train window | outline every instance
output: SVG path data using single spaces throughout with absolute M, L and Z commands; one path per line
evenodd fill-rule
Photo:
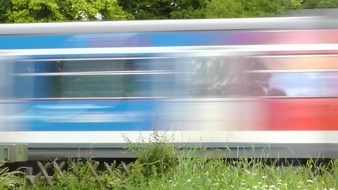
M 56 84 L 55 92 L 54 96 L 59 97 L 123 97 L 128 95 L 127 83 L 128 83 L 126 75 L 121 75 L 117 72 L 123 72 L 127 64 L 124 63 L 124 61 L 116 60 L 112 61 L 110 60 L 106 61 L 98 60 L 85 60 L 83 61 L 61 61 L 57 63 L 59 70 L 60 76 L 57 78 L 58 84 Z
M 170 61 L 146 59 L 115 59 L 103 58 L 101 59 L 81 59 L 48 61 L 40 60 L 28 62 L 24 63 L 25 67 L 18 67 L 16 74 L 18 83 L 26 83 L 30 80 L 34 80 L 33 84 L 28 85 L 34 92 L 32 96 L 25 92 L 19 92 L 17 97 L 22 98 L 85 98 L 108 97 L 152 97 L 165 94 L 173 90 L 167 87 L 171 80 L 167 77 L 171 74 L 171 66 Z M 161 87 L 156 90 L 153 86 Z
M 234 97 L 257 96 L 261 96 L 265 95 L 266 81 L 267 76 L 262 75 L 258 77 L 252 77 L 245 72 L 249 67 L 262 69 L 257 63 L 248 63 L 246 59 L 239 57 L 223 57 L 219 56 L 217 57 L 207 57 L 191 58 L 186 60 L 185 69 L 189 73 L 189 76 L 185 83 L 187 85 L 183 88 L 190 96 L 197 97 Z
M 320 96 L 318 97 L 327 96 L 338 96 L 338 80 L 337 73 L 331 72 L 316 72 L 296 73 L 298 72 L 290 73 L 285 73 L 273 73 L 269 83 L 272 88 L 279 89 L 283 89 L 285 95 L 293 97 L 302 96 Z
M 124 59 L 113 58 L 91 59 L 47 60 L 25 61 L 17 63 L 16 72 L 17 76 L 15 80 L 16 93 L 18 98 L 76 98 L 115 97 L 195 97 L 254 97 L 279 96 L 296 97 L 300 96 L 315 97 L 338 96 L 338 57 L 333 55 L 320 56 L 316 55 L 285 55 L 283 56 L 258 56 L 254 57 L 232 56 L 199 56 L 153 59 L 155 58 L 135 59 L 128 58 Z
M 12 92 L 11 86 L 11 78 L 9 74 L 11 71 L 11 69 L 10 64 L 8 60 L 1 60 L 0 58 L 0 100 L 4 98 L 9 98 L 11 95 L 11 90 Z
M 269 97 L 273 96 L 302 97 L 329 97 L 338 95 L 338 55 L 316 55 L 308 54 L 306 55 L 258 56 L 253 59 L 249 57 L 240 57 L 230 56 L 224 57 L 220 56 L 210 57 L 191 57 L 185 59 L 186 63 L 184 69 L 188 74 L 184 82 L 181 82 L 181 91 L 191 97 Z
M 271 56 L 260 56 L 256 58 L 256 61 L 260 63 L 264 66 L 264 69 L 256 69 L 249 71 L 250 76 L 255 77 L 268 74 L 269 76 L 267 83 L 268 90 L 266 95 L 269 96 L 308 97 L 323 97 L 338 96 L 338 79 L 337 75 L 338 63 L 338 56 L 327 54 L 322 55 L 312 54 L 308 54 L 306 55 L 293 55 Z
M 31 60 L 27 61 L 23 60 L 15 61 L 13 71 L 14 69 L 14 96 L 17 98 L 33 98 L 48 97 L 53 88 L 51 82 L 55 79 L 52 77 L 46 77 L 41 73 L 47 73 L 52 72 L 55 70 L 52 62 L 35 62 Z
M 71 76 L 62 76 L 59 78 L 60 86 L 57 96 L 66 97 L 146 97 L 163 96 L 168 95 L 171 89 L 168 88 L 169 78 L 172 70 L 170 61 L 162 60 L 156 60 L 146 59 L 142 60 L 116 60 L 72 61 L 60 62 L 63 73 L 69 73 L 76 72 Z

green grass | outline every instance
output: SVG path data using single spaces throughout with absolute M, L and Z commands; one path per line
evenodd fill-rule
M 74 160 L 68 162 L 68 166 L 61 173 L 55 172 L 53 181 L 51 186 L 44 180 L 40 180 L 33 186 L 29 186 L 28 189 L 77 189 L 157 189 L 209 189 L 258 189 L 262 190 L 285 189 L 337 189 L 338 179 L 338 159 L 334 159 L 328 162 L 319 162 L 315 160 L 308 160 L 306 164 L 298 167 L 286 166 L 278 166 L 272 163 L 267 164 L 265 160 L 251 159 L 228 160 L 220 159 L 213 159 L 199 156 L 195 156 L 196 151 L 192 150 L 184 153 L 177 149 L 172 145 L 163 141 L 146 144 L 139 146 L 132 144 L 131 147 L 138 159 L 134 162 L 126 167 L 121 165 L 117 166 L 110 172 L 106 170 L 97 171 L 98 176 L 94 177 L 91 166 L 95 164 L 94 161 L 82 161 Z M 0 189 L 27 189 L 27 185 L 23 177 L 17 172 L 9 172 L 2 164 L 0 167 Z
M 20 177 L 21 172 L 16 171 L 12 172 L 10 172 L 8 168 L 3 165 L 5 164 L 0 163 L 0 189 L 16 189 L 23 185 L 23 179 L 21 178 Z

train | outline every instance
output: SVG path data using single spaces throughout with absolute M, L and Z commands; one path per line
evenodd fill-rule
M 140 138 L 151 140 L 154 133 L 167 135 L 172 143 L 185 147 L 200 145 L 208 149 L 227 150 L 224 156 L 233 157 L 247 156 L 254 157 L 306 158 L 313 157 L 338 157 L 338 20 L 333 18 L 313 17 L 281 17 L 275 18 L 215 19 L 79 22 L 22 24 L 0 24 L 0 145 L 24 144 L 28 146 L 28 160 L 58 157 L 128 157 L 126 150 L 129 142 L 143 142 Z

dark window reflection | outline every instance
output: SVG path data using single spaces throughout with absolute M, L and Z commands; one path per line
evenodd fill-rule
M 16 93 L 18 98 L 50 98 L 67 97 L 71 98 L 82 97 L 150 97 L 167 95 L 173 92 L 172 81 L 173 83 L 173 76 L 162 71 L 173 72 L 173 61 L 163 60 L 138 60 L 95 60 L 65 61 L 43 62 L 45 61 L 27 62 L 17 65 L 16 73 L 19 74 L 16 78 L 16 86 L 21 86 Z M 23 93 L 21 89 L 24 89 L 25 93 Z
M 190 82 L 191 86 L 189 86 L 191 92 L 194 92 L 189 96 L 216 97 L 236 97 L 259 96 L 268 96 L 272 95 L 277 96 L 277 94 L 286 95 L 281 89 L 275 88 L 271 91 L 269 81 L 272 75 L 269 73 L 255 73 L 249 71 L 263 71 L 267 68 L 261 63 L 238 57 L 206 57 L 204 58 L 194 58 L 187 64 L 186 69 L 192 71 L 193 74 L 190 75 Z
M 324 97 L 333 96 L 338 96 L 338 72 L 299 72 L 286 68 L 278 70 L 269 70 L 264 63 L 258 59 L 231 56 L 219 57 L 194 57 L 159 59 L 125 60 L 94 60 L 72 61 L 56 61 L 16 62 L 15 69 L 16 74 L 31 74 L 33 75 L 18 76 L 14 78 L 16 98 L 73 97 L 176 97 L 180 98 L 191 97 L 201 98 L 206 97 L 247 97 L 270 96 L 286 96 L 290 97 L 305 96 L 313 97 L 320 96 Z M 0 88 L 5 89 L 4 84 L 0 84 Z M 0 96 L 5 97 L 4 92 Z

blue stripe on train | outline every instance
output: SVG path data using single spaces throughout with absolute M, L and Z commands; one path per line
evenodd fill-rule
M 0 49 L 22 49 L 57 48 L 78 48 L 101 47 L 142 47 L 165 46 L 187 46 L 210 45 L 221 45 L 243 43 L 235 38 L 236 32 L 230 31 L 207 31 L 209 32 L 200 31 L 196 32 L 169 32 L 147 33 L 137 33 L 93 34 L 62 35 L 27 35 L 19 36 L 15 35 L 11 36 L 0 36 Z
M 20 104 L 21 108 L 13 118 L 21 127 L 16 130 L 24 131 L 104 131 L 147 131 L 157 129 L 154 125 L 154 113 L 157 100 L 65 100 L 61 101 L 33 101 Z

